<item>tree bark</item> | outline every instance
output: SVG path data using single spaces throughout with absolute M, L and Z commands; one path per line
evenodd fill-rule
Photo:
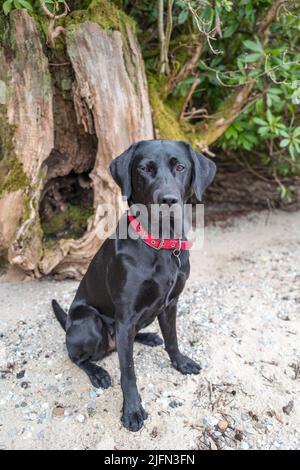
M 5 90 L 5 98 L 0 109 L 1 131 L 1 143 L 0 147 L 2 168 L 0 172 L 0 253 L 5 256 L 10 263 L 18 266 L 25 271 L 38 274 L 38 264 L 42 250 L 42 242 L 39 235 L 38 200 L 43 180 L 42 165 L 50 153 L 54 142 L 51 79 L 48 67 L 48 61 L 44 54 L 38 33 L 33 21 L 24 9 L 10 13 L 9 24 L 5 30 L 6 40 L 0 42 L 0 79 Z

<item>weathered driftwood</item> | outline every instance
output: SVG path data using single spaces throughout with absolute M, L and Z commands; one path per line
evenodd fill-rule
M 42 255 L 42 245 L 38 215 L 38 207 L 39 195 L 44 177 L 41 172 L 42 164 L 49 155 L 53 146 L 53 121 L 51 79 L 48 67 L 48 61 L 44 54 L 41 42 L 34 23 L 25 10 L 11 12 L 9 23 L 2 34 L 2 43 L 0 47 L 0 77 L 3 91 L 0 119 L 1 123 L 0 136 L 1 142 L 0 149 L 1 153 L 0 164 L 0 251 L 12 265 L 16 265 L 25 271 L 38 275 L 38 264 Z
M 136 38 L 130 27 L 126 27 L 126 36 L 117 31 L 105 32 L 97 23 L 87 22 L 67 28 L 67 62 L 65 68 L 52 66 L 46 57 L 34 20 L 23 10 L 13 12 L 10 16 L 9 32 L 4 33 L 0 39 L 0 96 L 3 102 L 0 106 L 0 120 L 9 132 L 10 143 L 3 133 L 3 125 L 0 134 L 0 256 L 5 257 L 11 265 L 19 267 L 27 274 L 37 277 L 51 273 L 79 278 L 84 272 L 89 261 L 101 243 L 96 234 L 96 227 L 102 215 L 97 209 L 102 202 L 111 203 L 118 207 L 121 203 L 120 195 L 108 172 L 108 167 L 112 159 L 123 151 L 132 143 L 139 140 L 153 138 L 152 120 L 143 62 Z M 67 176 L 71 171 L 78 173 L 89 172 L 93 193 L 95 214 L 89 219 L 85 235 L 79 239 L 63 239 L 45 243 L 40 222 L 40 202 L 46 188 L 53 178 Z M 2 97 L 5 88 L 5 101 Z

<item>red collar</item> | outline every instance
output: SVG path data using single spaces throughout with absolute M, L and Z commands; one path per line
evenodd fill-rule
M 169 249 L 177 251 L 185 250 L 189 250 L 192 248 L 193 242 L 179 239 L 159 239 L 155 238 L 143 228 L 138 220 L 134 218 L 134 217 L 129 210 L 128 215 L 131 227 L 135 230 L 146 244 L 157 250 L 164 249 Z

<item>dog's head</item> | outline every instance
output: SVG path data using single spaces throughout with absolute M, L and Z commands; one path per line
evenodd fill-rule
M 149 141 L 142 141 L 135 144 L 110 163 L 110 171 L 115 181 L 121 188 L 123 197 L 127 199 L 130 204 L 143 204 L 147 206 L 154 204 L 165 204 L 169 206 L 176 204 L 184 205 L 193 196 L 200 202 L 204 191 L 214 178 L 216 170 L 215 164 L 210 160 L 195 150 L 188 144 L 184 142 L 168 140 L 153 140 Z

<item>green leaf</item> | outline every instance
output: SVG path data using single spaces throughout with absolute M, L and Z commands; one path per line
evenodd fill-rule
M 253 121 L 257 124 L 262 126 L 266 126 L 267 124 L 267 122 L 260 118 L 254 118 Z
M 22 6 L 28 10 L 32 12 L 33 12 L 33 8 L 31 4 L 25 0 L 18 0 L 21 5 Z
M 256 102 L 255 107 L 257 114 L 261 114 L 263 110 L 263 100 L 262 98 L 258 98 Z
M 261 58 L 261 54 L 255 53 L 247 55 L 244 59 L 244 62 L 248 63 L 252 62 L 256 62 L 260 60 Z
M 189 15 L 189 12 L 186 8 L 186 10 L 182 10 L 179 15 L 178 18 L 178 24 L 180 25 L 186 22 L 187 19 Z
M 286 147 L 290 144 L 290 140 L 288 139 L 284 139 L 280 142 L 280 146 L 281 148 Z
M 244 43 L 245 47 L 250 50 L 255 52 L 259 52 L 261 56 L 264 52 L 264 51 L 261 44 L 258 40 L 254 42 L 254 41 L 249 40 L 245 40 Z
M 283 54 L 281 53 L 283 52 L 282 49 L 269 49 L 268 52 L 268 54 L 275 55 Z
M 267 119 L 269 122 L 270 123 L 272 122 L 274 118 L 270 110 L 268 109 L 267 108 L 266 115 Z
M 300 127 L 296 127 L 293 133 L 294 138 L 295 137 L 298 137 L 300 134 Z
M 289 150 L 289 152 L 293 161 L 295 161 L 296 157 L 295 159 L 295 149 L 293 145 L 294 144 L 290 144 L 288 148 Z
M 269 89 L 268 89 L 267 93 L 278 95 L 282 94 L 282 90 L 279 88 L 271 88 Z
M 239 25 L 238 23 L 231 25 L 227 27 L 226 26 L 223 32 L 223 37 L 226 38 L 231 37 L 232 35 L 237 29 Z
M 280 130 L 280 135 L 284 137 L 289 139 L 290 138 L 290 134 L 284 129 Z
M 7 14 L 11 11 L 12 5 L 13 0 L 7 0 L 3 3 L 2 8 L 5 15 L 9 15 Z
M 269 132 L 269 128 L 267 127 L 261 127 L 258 129 L 258 133 L 263 136 L 267 135 Z

